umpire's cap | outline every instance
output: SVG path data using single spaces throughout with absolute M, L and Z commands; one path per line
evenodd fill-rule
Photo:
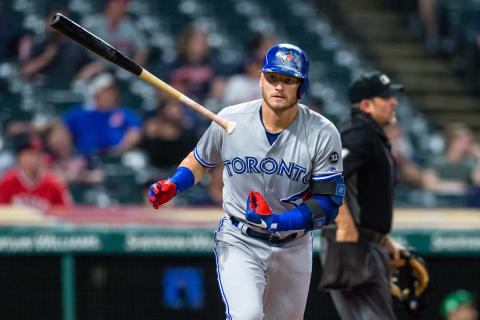
M 378 71 L 372 71 L 362 75 L 358 78 L 353 81 L 351 85 L 349 90 L 349 94 L 350 102 L 353 104 L 361 102 L 361 100 L 366 99 L 370 99 L 374 97 L 378 97 L 387 98 L 394 96 L 399 92 L 404 91 L 404 86 L 400 84 L 392 84 L 388 76 Z

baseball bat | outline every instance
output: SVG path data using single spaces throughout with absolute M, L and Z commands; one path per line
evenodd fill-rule
M 141 67 L 106 42 L 84 28 L 70 19 L 57 12 L 53 17 L 50 26 L 59 31 L 78 43 L 83 46 L 120 67 L 130 72 L 164 91 L 209 119 L 215 122 L 226 130 L 227 134 L 231 134 L 235 130 L 236 123 L 225 119 L 217 115 L 183 94 L 174 88 L 158 78 L 145 69 Z

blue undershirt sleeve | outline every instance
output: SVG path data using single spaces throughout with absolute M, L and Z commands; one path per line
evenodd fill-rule
M 273 222 L 278 219 L 278 223 L 277 230 L 280 231 L 296 230 L 309 229 L 311 228 L 312 220 L 312 215 L 309 208 L 305 205 L 300 205 L 300 206 L 293 209 L 294 210 L 287 211 L 279 215 L 273 215 Z
M 273 214 L 273 222 L 278 224 L 277 231 L 300 230 L 304 229 L 308 230 L 312 229 L 312 213 L 309 208 L 309 207 L 303 204 L 293 209 L 294 210 L 287 211 L 279 215 Z M 314 198 L 322 207 L 327 216 L 327 221 L 329 215 L 338 209 L 333 203 L 328 196 L 320 195 L 315 195 Z

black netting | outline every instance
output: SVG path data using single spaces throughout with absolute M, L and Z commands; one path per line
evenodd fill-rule
M 166 319 L 225 319 L 223 303 L 220 296 L 216 276 L 214 256 L 107 256 L 103 255 L 89 256 L 82 255 L 75 258 L 76 305 L 75 316 L 79 320 Z M 56 256 L 27 257 L 15 256 L 2 256 L 0 260 L 0 319 L 62 319 L 62 292 L 60 258 Z M 440 257 L 424 257 L 427 262 L 432 282 L 428 307 L 422 315 L 415 319 L 440 319 L 439 309 L 442 299 L 448 293 L 459 288 L 463 288 L 477 295 L 480 291 L 480 279 L 476 272 L 480 267 L 480 257 Z M 328 294 L 317 291 L 317 287 L 321 272 L 317 257 L 315 257 L 309 295 L 304 319 L 339 319 Z M 400 320 L 412 318 L 397 306 L 396 311 Z
M 62 308 L 60 258 L 56 256 L 28 257 L 13 256 L 0 256 L 0 305 L 0 319 L 12 319 L 19 320 L 28 319 L 49 320 L 62 319 Z
M 213 256 L 202 257 L 168 256 L 81 256 L 76 258 L 77 282 L 77 304 L 78 320 L 110 319 L 115 320 L 130 319 L 225 319 L 223 304 L 219 292 L 216 278 L 215 263 Z

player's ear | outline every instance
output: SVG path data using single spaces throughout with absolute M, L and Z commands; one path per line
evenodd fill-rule
M 264 75 L 262 71 L 260 74 L 259 87 L 262 88 L 263 88 L 263 82 L 262 84 L 264 77 Z

